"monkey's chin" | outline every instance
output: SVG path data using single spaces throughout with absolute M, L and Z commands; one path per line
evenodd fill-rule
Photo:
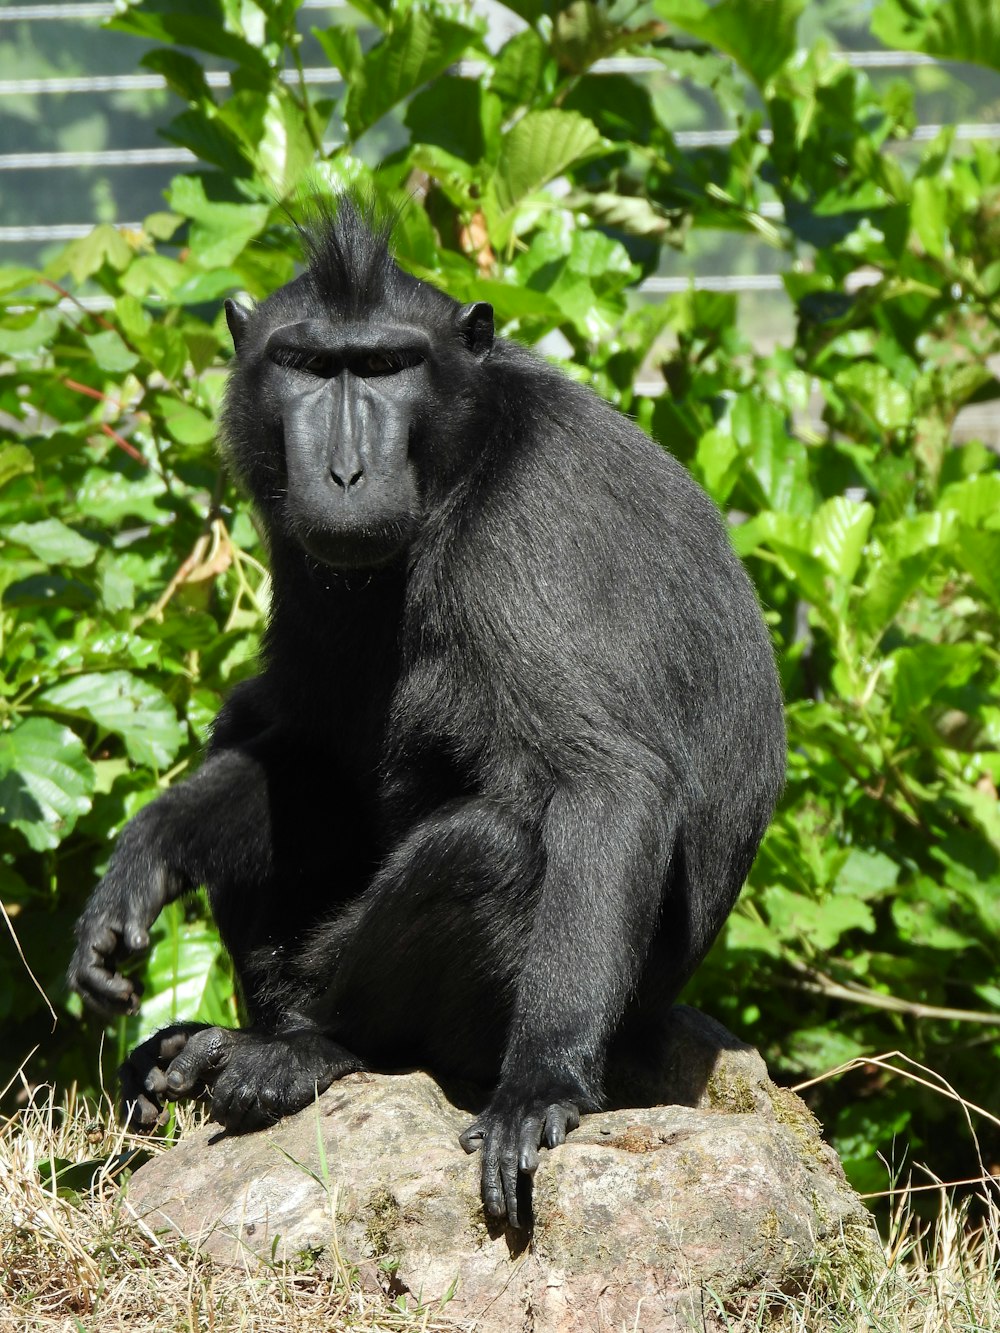
M 374 570 L 384 568 L 405 557 L 413 536 L 408 526 L 404 529 L 399 523 L 387 528 L 344 531 L 316 530 L 296 534 L 297 541 L 306 553 L 321 564 L 331 569 L 343 571 L 362 570 Z

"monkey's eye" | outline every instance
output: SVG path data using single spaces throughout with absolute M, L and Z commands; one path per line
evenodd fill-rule
M 342 367 L 342 363 L 329 352 L 314 352 L 300 348 L 278 345 L 269 349 L 269 357 L 275 364 L 318 377 L 331 378 L 337 375 Z
M 420 353 L 409 350 L 395 350 L 385 353 L 372 351 L 360 353 L 349 361 L 349 368 L 357 377 L 368 378 L 393 375 L 407 368 L 421 364 L 424 359 Z
M 393 373 L 399 368 L 390 357 L 376 353 L 370 353 L 361 358 L 357 365 L 357 373 L 366 376 L 379 376 Z

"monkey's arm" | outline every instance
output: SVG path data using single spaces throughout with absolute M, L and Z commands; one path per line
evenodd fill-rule
M 515 1002 L 514 1014 L 499 1084 L 488 1108 L 461 1138 L 466 1150 L 482 1149 L 482 1192 L 486 1213 L 517 1226 L 527 1222 L 518 1212 L 518 1173 L 534 1174 L 540 1144 L 554 1148 L 579 1122 L 580 1111 L 597 1109 L 601 1103 L 603 1068 L 609 1040 L 639 980 L 654 929 L 677 823 L 655 783 L 634 775 L 624 782 L 588 781 L 557 790 L 548 808 L 544 831 L 546 870 Z
M 96 887 L 76 926 L 77 944 L 68 972 L 68 982 L 93 1008 L 105 1013 L 136 1012 L 141 992 L 135 983 L 117 970 L 123 960 L 149 946 L 149 929 L 164 906 L 191 888 L 210 881 L 219 862 L 238 848 L 239 863 L 259 869 L 269 866 L 271 858 L 266 769 L 261 758 L 269 722 L 261 706 L 261 678 L 245 682 L 232 693 L 217 718 L 207 761 L 193 777 L 164 793 L 130 820 L 120 835 L 105 876 Z
M 217 750 L 191 779 L 167 791 L 137 814 L 121 833 L 105 876 L 97 885 L 76 926 L 77 944 L 68 972 L 68 982 L 94 1008 L 104 1013 L 136 1012 L 141 994 L 137 984 L 117 970 L 123 960 L 149 946 L 149 929 L 165 905 L 197 885 L 211 881 L 216 862 L 237 848 L 240 862 L 252 868 L 255 876 L 266 873 L 271 859 L 266 770 L 249 748 Z

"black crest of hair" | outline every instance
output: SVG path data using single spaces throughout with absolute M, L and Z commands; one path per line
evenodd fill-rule
M 488 1217 L 522 1226 L 531 1219 L 526 1190 L 543 1148 L 559 1145 L 585 1112 L 603 1106 L 614 1071 L 651 1059 L 667 1013 L 720 931 L 748 873 L 783 783 L 785 728 L 770 638 L 720 513 L 677 461 L 595 395 L 519 345 L 496 336 L 489 304 L 457 301 L 405 272 L 392 257 L 388 223 L 350 196 L 333 201 L 308 227 L 307 270 L 252 310 L 226 304 L 236 349 L 222 417 L 227 453 L 265 527 L 274 592 L 258 673 L 229 694 L 201 769 L 145 808 L 127 825 L 79 923 L 70 982 L 105 1011 L 135 1010 L 140 994 L 120 964 L 145 946 L 163 904 L 202 884 L 235 966 L 248 1025 L 240 1029 L 178 1023 L 138 1047 L 122 1068 L 123 1098 L 134 1125 L 155 1125 L 169 1100 L 206 1090 L 214 1118 L 234 1132 L 274 1122 L 353 1069 L 417 1067 L 481 1090 L 482 1110 L 461 1141 L 482 1151 L 482 1198 Z
M 308 263 L 308 277 L 319 298 L 340 314 L 353 317 L 384 302 L 399 272 L 391 253 L 391 240 L 396 218 L 386 207 L 380 208 L 374 196 L 355 191 L 335 197 L 318 197 L 311 202 L 305 222 L 299 229 Z

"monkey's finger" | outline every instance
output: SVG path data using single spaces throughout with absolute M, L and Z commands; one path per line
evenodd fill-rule
M 517 1156 L 512 1142 L 508 1149 L 500 1154 L 500 1171 L 503 1188 L 507 1221 L 510 1226 L 516 1228 L 520 1227 L 518 1207 L 518 1180 L 519 1174 Z
M 580 1121 L 579 1113 L 576 1108 L 570 1105 L 557 1104 L 549 1107 L 546 1112 L 543 1139 L 546 1147 L 551 1149 L 564 1143 L 568 1132 L 578 1128 Z
M 479 1150 L 482 1146 L 486 1136 L 486 1132 L 484 1128 L 479 1122 L 475 1122 L 466 1129 L 459 1137 L 459 1142 L 462 1148 L 469 1154 Z
M 123 1116 L 127 1129 L 138 1132 L 148 1132 L 155 1129 L 162 1115 L 162 1107 L 156 1100 L 139 1093 L 136 1097 L 122 1098 Z
M 518 1154 L 518 1165 L 521 1172 L 531 1175 L 535 1173 L 539 1160 L 539 1147 L 542 1137 L 542 1116 L 527 1116 L 522 1123 L 519 1137 Z
M 204 1029 L 198 1025 L 191 1025 L 177 1030 L 167 1030 L 159 1035 L 158 1057 L 161 1064 L 168 1065 L 179 1055 L 195 1032 Z
M 129 953 L 137 953 L 145 951 L 149 947 L 150 939 L 148 928 L 137 922 L 131 922 L 126 925 L 123 935 L 124 944 Z
M 166 1071 L 158 1065 L 154 1065 L 148 1072 L 143 1082 L 143 1091 L 160 1097 L 166 1093 L 167 1085 Z
M 140 1073 L 127 1062 L 118 1071 L 121 1088 L 120 1105 L 124 1122 L 129 1129 L 142 1132 L 155 1128 L 162 1114 L 162 1103 L 155 1095 L 148 1092 L 140 1085 Z
M 484 1209 L 488 1217 L 499 1220 L 504 1217 L 506 1209 L 503 1189 L 500 1172 L 500 1157 L 495 1135 L 486 1139 L 482 1162 L 481 1191 Z
M 167 1071 L 166 1096 L 173 1098 L 196 1095 L 202 1085 L 210 1083 L 213 1076 L 224 1066 L 229 1046 L 225 1032 L 218 1029 L 207 1029 L 193 1035 L 187 1042 L 180 1054 L 173 1059 Z
M 92 960 L 81 963 L 71 974 L 71 983 L 87 1004 L 102 1014 L 109 1015 L 138 1012 L 142 990 L 138 983 L 120 973 L 110 971 L 103 958 L 95 956 Z

